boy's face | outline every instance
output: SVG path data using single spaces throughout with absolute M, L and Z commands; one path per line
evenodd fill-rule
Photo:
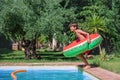
M 75 31 L 76 29 L 76 27 L 75 26 L 71 26 L 70 29 L 71 31 Z

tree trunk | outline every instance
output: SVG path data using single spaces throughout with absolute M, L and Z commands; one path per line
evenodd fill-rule
M 37 59 L 36 48 L 36 39 L 31 40 L 27 40 L 23 39 L 21 42 L 22 47 L 26 50 L 24 50 L 25 55 L 25 59 L 33 59 L 31 58 L 36 59 Z
M 102 55 L 102 49 L 100 43 L 99 46 L 100 55 Z
M 52 43 L 52 50 L 55 51 L 56 51 L 57 47 L 57 42 L 55 38 L 53 36 Z
M 23 48 L 26 49 L 24 51 L 25 55 L 25 59 L 31 59 L 30 55 L 30 51 L 28 47 L 27 46 Z
M 31 47 L 30 51 L 31 49 L 31 56 L 33 59 L 37 59 L 36 48 L 36 39 L 33 39 L 31 42 L 30 49 Z
M 62 51 L 63 51 L 63 47 L 62 43 L 59 43 L 59 50 Z
M 24 38 L 21 42 L 22 47 L 24 48 L 25 58 L 26 59 L 30 59 L 30 48 L 29 50 L 30 41 L 28 40 L 24 40 Z

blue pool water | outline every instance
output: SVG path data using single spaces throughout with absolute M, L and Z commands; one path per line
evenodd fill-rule
M 34 67 L 36 66 L 32 67 L 22 67 L 18 66 L 20 67 L 16 66 L 18 67 L 0 67 L 0 80 L 14 80 L 11 78 L 11 74 L 10 76 L 11 72 L 15 71 L 13 70 L 18 70 L 23 69 L 28 71 L 23 73 L 18 73 L 16 74 L 17 78 L 17 80 L 98 80 L 98 79 L 87 73 L 79 70 L 77 67 L 63 66 L 59 66 L 61 67 L 57 66 L 58 67 L 53 66 L 48 66 L 36 67 L 38 66 Z

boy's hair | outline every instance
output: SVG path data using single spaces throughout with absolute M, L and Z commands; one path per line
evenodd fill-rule
M 78 24 L 76 23 L 70 23 L 69 26 L 70 27 L 74 26 L 75 27 L 78 29 Z

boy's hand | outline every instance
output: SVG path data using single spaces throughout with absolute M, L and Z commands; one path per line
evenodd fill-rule
M 91 40 L 88 40 L 88 43 L 91 43 Z

